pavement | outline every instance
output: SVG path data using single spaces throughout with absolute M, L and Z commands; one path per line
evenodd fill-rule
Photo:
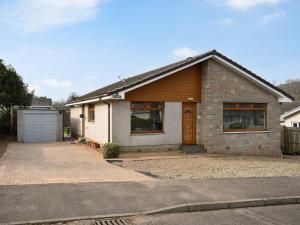
M 141 216 L 135 218 L 131 221 L 133 225 L 191 225 L 236 225 L 299 225 L 300 221 L 300 204 L 296 205 L 286 205 L 274 206 L 251 208 L 236 209 L 226 210 L 221 210 L 200 212 L 186 213 L 168 214 L 164 214 L 152 216 Z
M 300 177 L 270 177 L 268 178 L 243 178 L 221 179 L 182 180 L 164 181 L 114 182 L 101 182 L 62 184 L 28 185 L 8 185 L 0 186 L 0 223 L 34 220 L 53 220 L 74 217 L 86 217 L 110 216 L 113 214 L 139 214 L 144 212 L 166 207 L 184 204 L 193 203 L 227 201 L 233 201 L 249 199 L 283 197 L 300 195 Z
M 35 184 L 62 183 L 87 182 L 129 181 L 136 181 L 153 180 L 149 177 L 141 174 L 134 171 L 115 166 L 108 163 L 103 159 L 101 153 L 93 149 L 89 148 L 85 145 L 73 144 L 69 142 L 56 142 L 54 143 L 13 143 L 9 144 L 6 151 L 0 161 L 0 185 L 12 185 Z

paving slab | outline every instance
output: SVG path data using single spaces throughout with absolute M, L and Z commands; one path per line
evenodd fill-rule
M 72 144 L 69 142 L 56 142 L 54 143 L 34 143 L 30 144 L 26 143 L 15 143 L 9 144 L 6 152 L 0 160 L 0 185 L 12 185 L 35 184 L 62 183 L 87 182 L 129 181 L 153 180 L 151 178 L 137 172 L 112 165 L 104 160 L 99 152 L 84 145 Z
M 163 181 L 113 182 L 103 182 L 60 184 L 32 185 L 8 185 L 0 186 L 0 222 L 4 223 L 17 221 L 40 220 L 46 220 L 59 218 L 80 217 L 128 213 L 140 213 L 165 207 L 183 204 L 205 202 L 230 201 L 249 199 L 268 198 L 275 197 L 296 196 L 300 196 L 300 177 L 271 177 L 267 178 L 242 178 L 220 179 L 183 180 Z

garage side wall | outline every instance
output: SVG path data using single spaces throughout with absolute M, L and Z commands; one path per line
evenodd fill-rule
M 60 111 L 58 114 L 58 141 L 63 141 L 64 139 L 64 131 L 63 116 L 63 111 Z
M 18 142 L 22 142 L 23 140 L 23 112 L 20 110 L 18 110 L 17 113 L 17 140 Z
M 80 115 L 82 112 L 82 107 L 80 106 L 75 106 L 77 107 L 72 107 L 70 110 L 70 114 L 71 128 L 71 132 L 75 137 L 82 136 L 82 118 L 81 120 Z

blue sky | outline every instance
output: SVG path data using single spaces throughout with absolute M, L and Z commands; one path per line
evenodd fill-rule
M 213 49 L 216 49 L 271 82 L 281 83 L 288 79 L 300 78 L 300 1 L 293 0 L 115 0 L 0 0 L 0 58 L 15 67 L 24 80 L 37 95 L 50 97 L 54 100 L 65 99 L 72 91 L 83 94 L 113 82 L 118 81 L 119 77 L 124 78 Z

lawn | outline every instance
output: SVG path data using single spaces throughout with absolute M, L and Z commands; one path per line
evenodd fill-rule
M 71 132 L 70 127 L 64 127 L 64 136 L 67 137 L 71 136 Z
M 209 178 L 224 178 L 247 177 L 258 177 L 281 176 L 300 176 L 300 157 L 298 156 L 279 158 L 255 157 L 233 156 L 203 156 L 191 158 L 186 157 L 167 159 L 139 160 L 131 161 L 125 161 L 118 163 L 122 167 L 130 169 L 161 179 L 186 179 Z

